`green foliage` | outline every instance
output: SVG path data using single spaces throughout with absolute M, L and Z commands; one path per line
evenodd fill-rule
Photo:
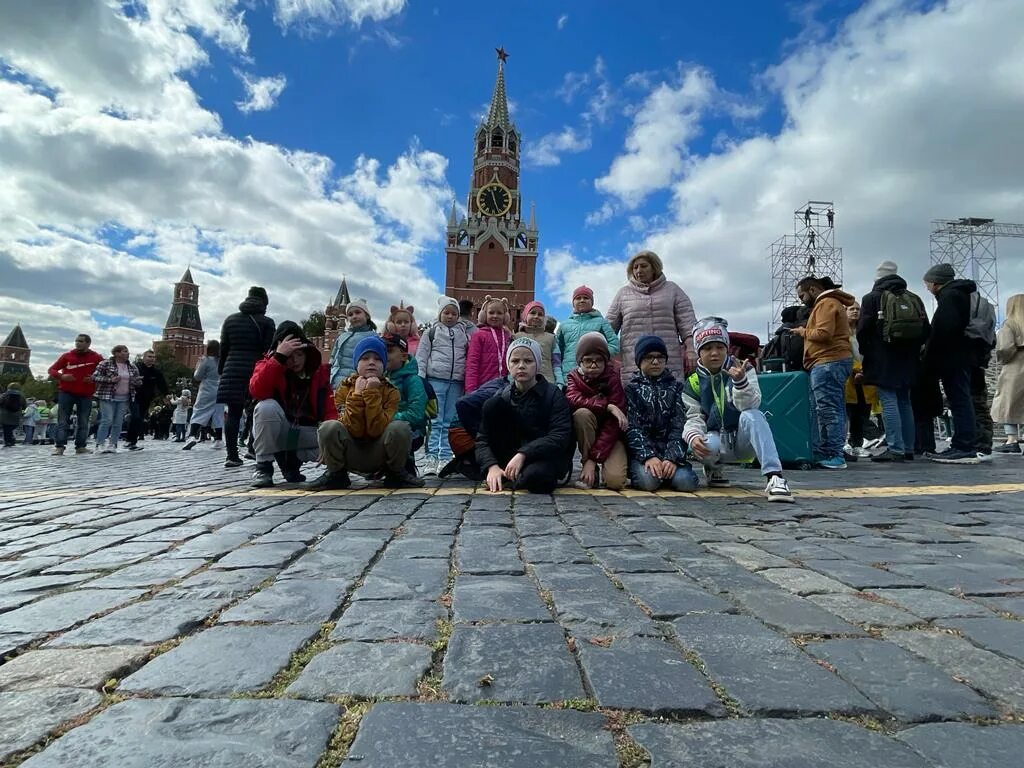
M 0 393 L 6 391 L 7 385 L 13 382 L 21 383 L 21 392 L 28 402 L 41 399 L 50 402 L 56 400 L 57 385 L 54 381 L 45 377 L 37 379 L 25 374 L 7 374 L 0 377 Z
M 324 312 L 320 311 L 312 311 L 308 318 L 302 321 L 301 325 L 304 333 L 309 337 L 324 336 L 326 325 L 326 316 Z
M 156 356 L 156 366 L 163 374 L 171 391 L 179 390 L 190 385 L 192 381 L 193 369 L 178 362 L 174 356 L 174 350 L 170 344 L 156 343 L 154 349 Z

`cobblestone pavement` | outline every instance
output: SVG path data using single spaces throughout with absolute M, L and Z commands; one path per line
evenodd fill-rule
M 314 496 L 288 486 L 253 492 L 245 470 L 224 470 L 216 451 L 149 442 L 144 453 L 56 458 L 43 447 L 4 450 L 0 502 L 0 763 L 42 767 L 231 766 L 402 768 L 607 766 L 979 768 L 1019 766 L 1024 747 L 1024 458 L 1007 456 L 978 467 L 852 465 L 846 473 L 793 473 L 797 505 L 767 505 L 753 470 L 734 469 L 734 488 L 696 494 L 558 493 L 554 497 L 482 493 L 463 481 L 392 494 L 371 487 Z

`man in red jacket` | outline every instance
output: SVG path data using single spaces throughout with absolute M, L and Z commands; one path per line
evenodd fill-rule
M 252 476 L 252 488 L 273 486 L 273 469 L 275 459 L 287 483 L 304 482 L 300 469 L 303 461 L 317 461 L 319 456 L 318 429 L 320 423 L 339 419 L 330 382 L 330 367 L 322 361 L 321 354 L 305 335 L 299 325 L 291 321 L 284 321 L 278 327 L 273 338 L 272 351 L 257 363 L 249 383 L 249 393 L 256 402 L 253 419 L 253 431 L 256 466 Z
M 73 409 L 77 411 L 77 426 L 75 438 L 76 455 L 91 453 L 87 447 L 92 399 L 96 386 L 91 378 L 97 365 L 104 360 L 102 356 L 90 349 L 91 337 L 83 333 L 76 336 L 74 349 L 61 355 L 48 370 L 49 376 L 58 382 L 58 425 L 56 430 L 54 455 L 63 455 L 66 447 L 71 414 Z

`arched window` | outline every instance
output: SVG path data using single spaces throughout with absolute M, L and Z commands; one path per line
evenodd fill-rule
M 503 133 L 499 130 L 496 129 L 491 136 L 491 148 L 501 148 L 503 145 Z

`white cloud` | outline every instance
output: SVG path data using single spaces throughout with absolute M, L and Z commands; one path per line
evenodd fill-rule
M 567 24 L 569 19 L 569 14 L 563 13 L 558 17 L 556 24 L 558 30 L 560 31 L 565 28 Z
M 363 156 L 338 164 L 324 156 L 224 134 L 218 115 L 204 108 L 183 75 L 208 61 L 197 36 L 237 48 L 247 37 L 231 25 L 233 3 L 213 4 L 225 15 L 198 23 L 198 2 L 187 23 L 153 11 L 130 18 L 102 0 L 73 3 L 0 4 L 0 63 L 17 68 L 13 75 L 0 68 L 0 167 L 4 167 L 4 193 L 0 198 L 0 333 L 20 321 L 33 348 L 36 371 L 67 346 L 77 330 L 91 330 L 100 349 L 125 340 L 134 349 L 146 346 L 166 320 L 173 285 L 190 261 L 201 292 L 201 311 L 207 332 L 214 337 L 224 316 L 233 311 L 251 284 L 265 285 L 271 297 L 270 314 L 277 319 L 300 319 L 335 293 L 342 274 L 347 274 L 353 295 L 365 296 L 379 313 L 394 301 L 397 284 L 407 301 L 426 306 L 435 301 L 439 289 L 425 274 L 420 260 L 441 241 L 445 208 L 454 195 L 446 179 L 447 159 L 412 141 L 407 151 L 391 162 Z M 191 3 L 177 6 L 179 14 L 194 7 Z M 98 323 L 93 313 L 114 320 Z
M 405 8 L 406 0 L 275 0 L 276 11 L 275 16 L 281 26 L 288 27 L 299 24 L 306 24 L 318 22 L 336 25 L 350 23 L 358 27 L 364 20 L 381 21 L 400 13 Z
M 615 206 L 609 201 L 604 201 L 598 209 L 588 214 L 585 218 L 585 224 L 588 226 L 597 226 L 610 220 L 615 216 L 616 212 Z
M 258 78 L 241 71 L 236 70 L 236 74 L 242 82 L 246 91 L 246 99 L 235 103 L 239 110 L 244 113 L 269 110 L 274 108 L 280 95 L 288 83 L 284 74 L 273 77 L 266 77 Z
M 529 165 L 538 166 L 555 166 L 560 164 L 561 160 L 560 155 L 564 153 L 578 153 L 588 150 L 591 146 L 591 137 L 587 134 L 580 134 L 575 129 L 565 125 L 561 131 L 549 133 L 543 136 L 536 142 L 526 145 L 525 158 Z

